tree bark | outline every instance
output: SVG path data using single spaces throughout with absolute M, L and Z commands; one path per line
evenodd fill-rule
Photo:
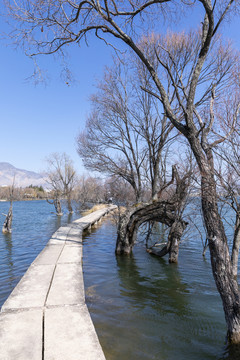
M 67 198 L 67 205 L 69 213 L 73 213 L 73 210 L 71 202 L 71 196 L 68 195 Z
M 212 270 L 216 285 L 222 299 L 228 331 L 228 338 L 231 343 L 240 343 L 240 302 L 238 286 L 237 282 L 234 276 L 227 240 L 222 221 L 218 211 L 216 192 L 216 184 L 211 171 L 205 168 L 202 172 L 201 182 L 202 200 L 202 206 L 204 219 L 207 231 L 210 252 L 211 260 Z
M 58 196 L 56 196 L 52 202 L 48 199 L 47 198 L 47 202 L 50 204 L 53 204 L 55 208 L 56 212 L 56 213 L 58 216 L 62 216 L 63 215 L 61 206 L 61 202 Z
M 11 233 L 12 229 L 11 230 L 12 220 L 12 201 L 11 201 L 9 210 L 3 225 L 2 232 L 5 233 Z
M 155 255 L 159 257 L 162 257 L 168 254 L 169 254 L 169 263 L 178 263 L 179 246 L 181 238 L 185 229 L 187 225 L 188 224 L 182 221 L 183 220 L 176 219 L 172 225 L 169 232 L 167 244 L 160 250 L 153 248 L 147 249 L 147 252 L 153 255 Z
M 54 204 L 56 212 L 56 213 L 58 216 L 62 216 L 63 215 L 61 206 L 61 202 L 59 198 L 55 198 L 57 199 L 54 199 Z
M 176 263 L 178 262 L 179 246 L 181 238 L 186 227 L 186 223 L 183 222 L 178 219 L 177 219 L 171 227 L 169 235 L 170 240 L 169 240 L 171 245 L 169 253 L 169 263 Z
M 235 227 L 233 243 L 232 250 L 232 254 L 231 258 L 233 270 L 233 274 L 235 278 L 237 278 L 238 270 L 238 260 L 239 256 L 240 240 L 240 216 L 239 209 L 236 214 Z
M 179 241 L 185 228 L 186 228 L 187 223 L 181 220 L 176 218 L 175 211 L 175 207 L 174 203 L 163 201 L 142 205 L 133 208 L 121 216 L 118 229 L 118 234 L 115 253 L 119 255 L 124 254 L 128 255 L 130 254 L 135 243 L 138 229 L 141 224 L 150 221 L 157 221 L 165 224 L 171 227 L 166 247 L 159 251 L 149 250 L 148 252 L 159 256 L 163 256 L 169 253 L 169 262 L 177 262 L 178 256 Z
M 204 136 L 201 145 L 195 136 L 190 136 L 194 134 L 192 130 L 192 134 L 188 134 L 188 139 L 198 164 L 201 175 L 201 193 L 202 209 L 204 221 L 206 227 L 211 261 L 212 270 L 217 289 L 221 297 L 223 305 L 228 331 L 228 338 L 230 343 L 240 343 L 240 300 L 238 286 L 236 279 L 234 277 L 232 262 L 231 261 L 227 239 L 221 217 L 218 210 L 216 182 L 214 178 L 214 161 L 211 147 L 208 145 Z

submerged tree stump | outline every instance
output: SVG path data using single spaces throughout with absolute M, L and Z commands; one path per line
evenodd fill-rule
M 172 225 L 169 232 L 167 244 L 160 250 L 153 248 L 147 249 L 147 252 L 153 255 L 155 255 L 161 257 L 166 256 L 164 255 L 169 254 L 169 263 L 178 263 L 179 246 L 181 238 L 185 229 L 187 225 L 187 223 L 182 220 L 176 219 Z
M 12 229 L 11 230 L 12 222 L 13 213 L 12 210 L 12 200 L 10 206 L 7 216 L 6 214 L 6 218 L 3 225 L 2 232 L 5 233 L 11 233 Z
M 61 204 L 61 202 L 58 196 L 56 196 L 51 202 L 48 198 L 47 201 L 49 204 L 53 204 L 55 208 L 56 212 L 56 215 L 61 216 L 63 215 Z

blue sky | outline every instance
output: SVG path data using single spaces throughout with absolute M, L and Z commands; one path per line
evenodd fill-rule
M 80 49 L 75 46 L 69 47 L 69 66 L 74 76 L 75 81 L 68 86 L 60 77 L 60 59 L 54 60 L 52 56 L 43 56 L 40 60 L 40 65 L 47 75 L 49 79 L 46 85 L 42 84 L 35 86 L 33 82 L 26 79 L 32 75 L 33 69 L 32 61 L 25 56 L 21 49 L 16 50 L 11 46 L 6 46 L 5 41 L 0 41 L 1 60 L 0 75 L 1 80 L 0 107 L 1 121 L 0 134 L 0 161 L 7 161 L 16 167 L 38 172 L 43 171 L 46 166 L 44 159 L 52 152 L 66 152 L 72 159 L 78 172 L 82 174 L 84 170 L 77 152 L 75 139 L 79 131 L 83 130 L 87 114 L 90 108 L 88 98 L 95 90 L 94 85 L 99 77 L 100 80 L 105 65 L 110 65 L 112 61 L 112 49 L 93 37 L 88 48 L 84 43 Z M 226 24 L 223 29 L 225 35 L 232 39 L 236 46 L 240 50 L 239 28 L 239 16 L 230 24 Z M 196 23 L 196 18 L 183 19 L 183 27 Z M 1 20 L 0 33 L 6 28 Z
M 55 60 L 49 56 L 44 56 L 40 63 L 48 78 L 47 84 L 40 84 L 36 86 L 31 80 L 26 80 L 33 72 L 33 62 L 25 56 L 20 49 L 14 50 L 11 46 L 7 47 L 0 41 L 1 61 L 1 91 L 0 104 L 1 122 L 0 161 L 9 162 L 16 167 L 36 171 L 42 171 L 46 165 L 44 160 L 51 152 L 66 152 L 73 160 L 78 171 L 82 171 L 81 161 L 76 152 L 75 138 L 79 131 L 83 129 L 89 106 L 88 98 L 94 90 L 94 85 L 102 73 L 105 65 L 111 62 L 111 50 L 95 40 L 90 48 L 83 45 L 83 49 L 72 49 L 69 60 L 69 65 L 74 75 L 75 80 L 69 86 L 60 78 L 60 60 Z

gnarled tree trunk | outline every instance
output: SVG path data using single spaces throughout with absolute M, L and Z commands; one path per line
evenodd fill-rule
M 61 202 L 58 196 L 57 196 L 53 199 L 52 203 L 48 198 L 47 201 L 48 203 L 54 205 L 56 211 L 56 215 L 61 216 L 63 215 L 62 211 Z
M 240 215 L 239 208 L 236 214 L 235 225 L 235 227 L 233 243 L 231 259 L 232 262 L 233 272 L 234 277 L 237 278 L 238 268 L 239 249 L 240 245 Z
M 211 260 L 212 270 L 216 285 L 222 299 L 228 330 L 228 338 L 231 343 L 240 343 L 240 302 L 238 286 L 237 282 L 234 276 L 227 240 L 223 224 L 220 216 L 218 210 L 216 198 L 216 185 L 214 179 L 209 172 L 205 172 L 202 176 L 201 186 L 202 188 L 202 202 L 203 214 L 207 231 Z
M 164 201 L 158 201 L 150 204 L 140 205 L 129 210 L 121 216 L 118 229 L 118 234 L 116 246 L 116 254 L 130 254 L 135 243 L 138 229 L 140 225 L 146 222 L 153 221 L 161 222 L 171 227 L 166 247 L 162 251 L 158 253 L 152 250 L 147 252 L 160 256 L 163 256 L 169 253 L 169 262 L 177 262 L 178 256 L 179 241 L 185 228 L 186 228 L 187 223 L 182 220 L 177 218 L 175 214 L 175 205 L 172 203 Z
M 5 233 L 11 233 L 12 229 L 11 230 L 12 220 L 12 215 L 13 217 L 12 208 L 12 201 L 11 201 L 9 210 L 3 225 L 2 232 Z
M 169 263 L 177 263 L 178 261 L 179 247 L 180 240 L 187 225 L 187 223 L 181 220 L 177 219 L 176 219 L 172 225 L 169 232 L 167 244 L 160 250 L 159 250 L 155 248 L 151 248 L 147 249 L 147 252 L 153 255 L 155 255 L 159 257 L 162 257 L 169 253 Z
M 73 213 L 73 210 L 71 202 L 71 194 L 68 194 L 67 197 L 67 205 L 69 213 Z
M 237 280 L 234 276 L 233 268 L 229 251 L 228 243 L 224 227 L 218 210 L 216 182 L 214 178 L 214 161 L 211 147 L 206 142 L 201 144 L 197 141 L 196 137 L 189 137 L 189 141 L 199 167 L 201 175 L 201 192 L 202 210 L 207 233 L 213 274 L 216 285 L 222 300 L 228 331 L 228 338 L 231 343 L 240 343 L 240 299 Z
M 61 202 L 59 198 L 55 198 L 57 199 L 54 199 L 53 203 L 55 207 L 56 213 L 58 216 L 62 216 L 63 215 L 61 206 Z
M 163 256 L 169 253 L 169 262 L 177 262 L 178 256 L 179 242 L 187 223 L 181 219 L 180 215 L 186 202 L 187 192 L 190 183 L 191 175 L 191 171 L 188 172 L 180 179 L 176 166 L 172 166 L 172 178 L 169 183 L 165 184 L 161 189 L 156 196 L 156 200 L 149 204 L 136 205 L 122 215 L 119 222 L 118 233 L 116 248 L 116 254 L 131 254 L 136 238 L 138 229 L 140 225 L 147 222 L 156 221 L 164 224 L 170 227 L 167 245 L 160 251 L 151 249 L 147 252 L 160 256 Z M 173 184 L 176 179 L 176 186 L 175 193 L 166 201 L 159 199 L 164 189 Z

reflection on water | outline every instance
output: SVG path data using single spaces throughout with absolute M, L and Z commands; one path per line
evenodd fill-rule
M 12 234 L 4 234 L 0 231 L 0 306 L 1 306 L 23 275 L 32 262 L 44 247 L 52 235 L 59 227 L 68 223 L 80 217 L 79 213 L 75 213 L 68 216 L 67 211 L 62 217 L 56 216 L 53 212 L 55 208 L 43 200 L 44 201 L 22 201 L 13 203 L 13 213 Z M 9 202 L 0 202 L 0 214 L 7 213 L 9 206 Z M 0 229 L 4 221 L 4 216 L 0 216 Z
M 236 360 L 240 359 L 240 346 L 238 345 L 229 345 L 231 346 L 226 346 L 222 357 L 218 360 Z
M 167 260 L 150 256 L 146 252 L 141 242 L 135 247 L 133 257 L 115 257 L 114 253 L 116 234 L 114 226 L 109 222 L 104 222 L 101 226 L 85 236 L 83 252 L 84 279 L 86 291 L 86 300 L 107 360 L 176 360 L 209 359 L 220 360 L 224 359 L 235 360 L 239 358 L 236 352 L 240 347 L 225 347 L 226 328 L 222 306 L 211 272 L 210 259 L 203 260 L 201 253 L 201 241 L 197 239 L 183 242 L 180 249 L 179 264 L 168 264 Z
M 12 234 L 6 233 L 2 235 L 5 243 L 6 257 L 7 268 L 8 274 L 7 273 L 8 281 L 11 288 L 13 286 L 14 276 L 13 266 L 12 251 Z

